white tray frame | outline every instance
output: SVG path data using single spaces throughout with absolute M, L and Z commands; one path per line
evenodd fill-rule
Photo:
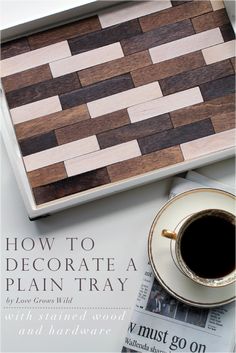
M 27 176 L 19 146 L 11 119 L 9 110 L 2 86 L 1 87 L 1 101 L 2 117 L 1 130 L 3 139 L 16 179 L 19 188 L 22 195 L 25 206 L 30 219 L 33 220 L 62 210 L 71 207 L 78 205 L 142 185 L 166 178 L 182 172 L 232 157 L 235 152 L 235 148 L 230 148 L 206 155 L 200 158 L 183 162 L 157 170 L 123 180 L 84 191 L 68 196 L 40 205 L 36 205 Z M 85 17 L 86 13 L 90 15 L 112 3 L 113 4 L 120 1 L 93 1 L 89 4 L 80 6 L 72 11 L 64 11 L 59 14 L 48 16 L 44 18 L 4 30 L 4 39 L 8 40 L 37 31 L 41 28 L 50 28 L 54 23 L 58 24 L 58 17 L 63 24 L 74 20 L 75 14 L 81 14 L 80 18 Z

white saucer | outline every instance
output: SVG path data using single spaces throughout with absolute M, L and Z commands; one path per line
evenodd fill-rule
M 184 219 L 193 213 L 206 209 L 212 208 L 221 209 L 234 213 L 235 209 L 235 198 L 232 194 L 216 189 L 211 189 L 203 188 L 188 191 L 180 194 L 167 202 L 154 219 L 149 235 L 148 244 L 148 249 L 149 257 L 155 276 L 163 287 L 173 296 L 179 300 L 189 305 L 200 307 L 214 307 L 226 304 L 232 302 L 235 298 L 235 287 L 234 283 L 220 288 L 205 287 L 196 283 L 183 274 L 177 265 L 173 249 L 174 245 L 174 241 L 161 236 L 161 230 L 166 229 L 175 230 L 182 221 Z M 220 262 L 220 254 L 216 254 L 219 258 Z

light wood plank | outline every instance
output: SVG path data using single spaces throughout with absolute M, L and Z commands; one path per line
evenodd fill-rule
M 209 136 L 205 137 L 189 142 L 180 145 L 185 160 L 189 160 L 198 158 L 204 155 L 230 148 L 235 147 L 235 136 L 236 130 L 232 129 L 226 131 Z
M 140 149 L 136 139 L 132 141 L 110 147 L 96 152 L 69 160 L 65 161 L 65 166 L 68 176 L 71 176 L 84 173 L 93 170 L 113 164 L 119 162 L 133 158 L 141 155 Z
M 226 59 L 231 58 L 235 56 L 235 47 L 236 41 L 234 40 L 227 42 L 201 50 L 204 57 L 206 64 L 210 64 L 218 62 Z

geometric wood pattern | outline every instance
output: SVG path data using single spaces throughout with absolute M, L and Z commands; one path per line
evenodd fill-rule
M 234 146 L 235 110 L 234 92 L 235 88 L 235 45 L 234 34 L 222 1 L 167 1 L 137 2 L 118 5 L 102 11 L 94 16 L 2 44 L 2 81 L 13 124 L 29 181 L 35 200 L 38 205 L 103 185 L 119 181 Z

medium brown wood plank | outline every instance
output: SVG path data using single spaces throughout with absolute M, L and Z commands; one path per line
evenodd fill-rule
M 232 129 L 234 129 L 236 125 L 235 112 L 228 112 L 224 113 L 218 114 L 212 117 L 211 118 L 214 129 L 216 133 Z
M 52 76 L 49 64 L 45 64 L 32 69 L 27 70 L 5 77 L 2 78 L 2 81 L 5 92 L 9 92 L 15 90 L 41 82 L 52 79 Z
M 49 132 L 41 135 L 36 135 L 38 136 L 28 138 L 20 141 L 19 144 L 21 151 L 22 155 L 25 156 L 39 152 L 45 150 L 55 147 L 58 145 L 54 130 Z
M 230 60 L 225 60 L 220 62 L 219 62 L 179 74 L 159 81 L 163 94 L 163 95 L 167 95 L 203 84 L 206 82 L 212 81 L 224 77 L 231 75 L 233 72 L 232 66 Z
M 116 25 L 106 28 L 100 31 L 83 36 L 79 36 L 75 38 L 68 41 L 72 54 L 73 55 L 94 49 L 111 44 L 117 42 L 121 41 L 122 39 L 131 37 L 143 32 L 142 31 L 139 22 L 136 18 L 133 20 L 129 21 Z
M 79 78 L 82 86 L 85 86 L 120 75 L 127 73 L 133 70 L 147 66 L 152 64 L 152 62 L 148 51 L 144 51 L 142 52 L 136 53 L 132 55 L 111 61 L 107 63 L 102 64 L 83 70 L 78 72 Z
M 4 43 L 1 46 L 1 60 L 2 60 L 21 54 L 30 51 L 30 49 L 27 38 L 25 37 L 18 39 Z
M 46 185 L 60 180 L 67 178 L 67 175 L 65 167 L 63 162 L 59 162 L 61 163 L 56 163 L 52 165 L 32 171 L 28 173 L 27 174 L 31 187 L 34 188 L 40 186 Z
M 100 148 L 104 149 L 105 148 L 109 147 L 146 136 L 148 136 L 158 132 L 168 130 L 172 128 L 173 126 L 170 119 L 169 114 L 164 114 L 159 116 L 141 121 L 136 123 L 134 123 L 112 130 L 99 134 L 97 136 Z
M 225 24 L 229 23 L 229 19 L 227 14 L 226 9 L 219 9 L 219 10 L 207 13 L 196 17 L 192 19 L 193 26 L 196 32 L 197 33 L 208 30 L 225 25 Z
M 121 41 L 121 45 L 125 55 L 129 55 L 138 52 L 169 42 L 191 35 L 195 33 L 190 20 L 186 18 L 186 20 L 176 23 L 172 23 L 150 31 Z
M 37 49 L 49 45 L 75 37 L 86 34 L 96 31 L 100 30 L 101 28 L 100 22 L 97 16 L 93 16 L 86 19 L 84 19 L 51 29 L 31 35 L 28 38 L 29 44 L 31 49 Z
M 230 60 L 234 70 L 236 73 L 236 58 L 231 58 Z
M 134 87 L 132 79 L 130 74 L 125 74 L 120 76 L 114 77 L 110 79 L 87 86 L 69 93 L 64 94 L 60 96 L 60 101 L 63 109 L 67 109 L 72 107 L 98 99 L 117 93 L 125 91 Z
M 150 136 L 139 138 L 138 141 L 142 154 L 147 154 L 159 150 L 170 147 L 201 138 L 207 136 L 214 134 L 214 130 L 210 119 L 207 119 L 200 121 L 165 131 L 154 134 Z
M 46 133 L 53 130 L 85 120 L 90 118 L 89 111 L 88 113 L 87 105 L 80 105 L 69 109 L 38 118 L 14 125 L 17 139 L 20 140 L 35 136 Z
M 170 113 L 171 119 L 174 127 L 185 125 L 198 121 L 205 119 L 205 118 L 214 116 L 218 114 L 224 114 L 235 111 L 235 100 L 234 93 L 226 96 L 217 98 L 209 101 L 197 104 L 184 108 L 175 111 Z
M 107 167 L 109 176 L 110 176 L 111 182 L 114 182 L 132 177 L 152 171 L 168 166 L 178 163 L 183 161 L 183 158 L 181 150 L 179 146 L 172 147 L 155 152 L 142 156 L 133 158 L 126 161 L 114 164 Z
M 97 187 L 106 184 L 110 183 L 110 179 L 107 172 L 107 168 L 102 168 L 96 170 L 79 175 L 75 176 L 62 180 L 43 186 L 36 187 L 32 189 L 36 203 L 37 205 L 42 204 L 67 196 Z
M 79 123 L 67 126 L 63 128 L 55 130 L 56 136 L 59 145 L 67 143 L 94 135 L 98 134 L 105 131 L 111 130 L 130 123 L 130 121 L 127 110 L 125 109 L 118 111 L 102 116 L 95 119 L 91 119 L 79 122 Z
M 146 84 L 166 78 L 172 76 L 176 75 L 180 73 L 194 69 L 206 65 L 201 51 L 197 51 L 189 54 L 178 57 L 152 65 L 132 71 L 131 74 L 133 80 L 136 87 L 142 85 Z
M 63 76 L 42 82 L 37 83 L 37 84 L 15 90 L 7 93 L 6 96 L 8 104 L 10 109 L 40 100 L 53 96 L 61 94 L 72 91 L 81 87 L 78 77 L 76 73 L 71 73 L 73 74 L 68 74 Z
M 220 79 L 205 83 L 200 85 L 200 88 L 204 101 L 210 100 L 219 97 L 227 95 L 231 93 L 235 92 L 235 75 L 231 75 Z
M 179 6 L 174 7 L 152 14 L 140 18 L 140 24 L 143 31 L 146 32 L 159 27 L 164 26 L 168 24 L 177 22 L 194 17 L 198 16 L 205 13 L 212 11 L 212 7 L 210 1 L 196 1 L 185 3 Z

